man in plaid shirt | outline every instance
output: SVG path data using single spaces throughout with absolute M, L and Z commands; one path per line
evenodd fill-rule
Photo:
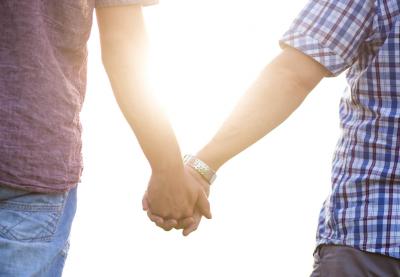
M 324 271 L 325 264 L 343 267 L 354 262 L 366 266 L 358 271 L 345 271 L 337 276 L 400 276 L 400 255 L 400 93 L 399 89 L 400 81 L 400 38 L 399 1 L 366 1 L 332 0 L 319 1 L 313 0 L 307 5 L 281 40 L 282 45 L 296 48 L 324 66 L 335 77 L 348 68 L 347 77 L 348 84 L 340 103 L 340 117 L 342 133 L 336 148 L 332 170 L 332 192 L 325 202 L 321 211 L 317 235 L 317 244 L 321 246 L 315 251 L 316 270 Z M 385 260 L 385 268 L 375 269 L 368 268 L 378 265 L 373 261 L 378 261 L 381 266 Z M 353 255 L 369 257 L 370 262 L 362 258 L 360 263 Z M 340 245 L 332 248 L 321 245 Z M 332 259 L 328 253 L 338 256 Z M 363 253 L 373 253 L 376 255 L 368 255 Z
M 340 116 L 342 133 L 336 148 L 332 172 L 332 192 L 325 202 L 321 211 L 317 236 L 317 246 L 314 254 L 315 262 L 312 276 L 400 276 L 400 158 L 400 2 L 392 0 L 375 1 L 369 0 L 310 0 L 280 41 L 283 51 L 263 72 L 210 143 L 197 154 L 197 158 L 203 161 L 214 170 L 275 128 L 291 114 L 323 77 L 337 76 L 347 69 L 347 87 L 340 103 Z M 164 226 L 159 218 L 153 218 L 160 227 Z M 196 220 L 198 226 L 201 217 L 197 215 Z

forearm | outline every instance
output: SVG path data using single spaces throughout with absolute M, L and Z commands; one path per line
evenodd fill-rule
M 319 81 L 322 76 L 315 76 L 315 79 L 305 82 L 302 81 L 302 76 L 297 76 L 290 60 L 290 55 L 285 58 L 279 58 L 266 67 L 258 79 L 242 98 L 234 110 L 214 137 L 205 147 L 198 152 L 197 156 L 215 170 L 218 170 L 223 164 L 242 151 L 266 135 L 288 118 L 293 111 L 299 106 L 308 94 Z
M 153 171 L 163 173 L 166 177 L 165 172 L 171 172 L 175 174 L 183 171 L 183 165 L 180 150 L 175 136 L 171 126 L 161 108 L 152 94 L 146 80 L 145 60 L 143 60 L 144 53 L 131 48 L 125 52 L 120 50 L 116 52 L 112 51 L 114 55 L 104 54 L 109 58 L 104 58 L 104 62 L 114 93 L 116 99 L 122 112 L 135 134 L 144 153 L 150 164 Z M 139 55 L 134 55 L 131 53 L 142 53 Z
M 146 71 L 147 61 L 147 36 L 140 4 L 130 6 L 120 6 L 101 9 L 97 9 L 97 14 L 102 50 L 102 59 L 113 89 L 114 94 L 120 108 L 135 134 L 143 151 L 151 166 L 153 172 L 160 172 L 163 177 L 168 178 L 168 172 L 175 174 L 184 171 L 180 151 L 173 131 L 166 117 L 157 103 L 151 95 L 151 91 L 147 83 Z
M 122 74 L 116 74 L 117 76 L 111 77 L 113 90 L 117 101 L 121 110 L 136 136 L 143 151 L 151 166 L 153 172 L 176 172 L 183 169 L 181 154 L 172 128 L 161 108 L 152 96 L 150 91 L 143 80 L 135 80 L 132 76 L 124 78 Z M 131 80 L 127 82 L 124 80 Z
M 294 88 L 281 80 L 281 76 L 273 76 L 280 79 L 273 80 L 261 76 L 254 86 L 248 91 L 217 133 L 211 141 L 198 153 L 198 157 L 204 161 L 215 170 L 218 170 L 220 166 L 245 149 L 266 135 L 286 119 L 302 102 L 306 94 L 293 93 Z

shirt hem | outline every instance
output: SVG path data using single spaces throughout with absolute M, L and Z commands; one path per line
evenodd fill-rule
M 337 53 L 329 47 L 324 45 L 319 41 L 315 38 L 307 34 L 299 32 L 292 32 L 288 31 L 279 41 L 279 44 L 282 50 L 288 46 L 292 47 L 298 50 L 304 54 L 310 57 L 314 60 L 319 63 L 327 69 L 332 75 L 328 77 L 335 77 L 339 75 L 351 66 Z
M 62 188 L 58 188 L 42 186 L 32 185 L 19 185 L 5 181 L 0 180 L 0 186 L 4 186 L 10 188 L 21 190 L 25 191 L 38 193 L 55 194 L 68 192 L 70 190 L 74 188 L 78 185 L 78 182 L 74 183 L 70 185 L 63 186 Z
M 156 5 L 160 1 L 156 0 L 104 0 L 97 3 L 96 2 L 95 8 L 99 8 L 117 6 L 137 5 L 145 6 Z
M 315 250 L 321 245 L 325 244 L 330 245 L 338 245 L 351 247 L 356 249 L 362 251 L 370 253 L 383 255 L 389 257 L 394 258 L 398 260 L 400 259 L 400 255 L 399 250 L 398 248 L 394 249 L 395 248 L 379 248 L 381 249 L 373 248 L 364 248 L 349 242 L 341 240 L 327 239 L 318 239 L 316 243 Z

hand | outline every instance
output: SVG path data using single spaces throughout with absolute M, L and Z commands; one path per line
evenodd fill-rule
M 192 232 L 197 230 L 202 218 L 202 215 L 200 211 L 196 208 L 192 217 L 181 220 L 178 223 L 177 229 L 183 229 L 183 232 L 182 232 L 184 236 L 188 236 Z M 203 179 L 199 174 L 199 173 L 187 166 L 186 170 L 196 178 L 198 182 L 202 187 L 208 198 L 210 191 L 210 184 Z
M 196 213 L 196 218 L 203 215 L 208 218 L 211 218 L 210 206 L 207 199 L 208 189 L 208 185 L 197 172 L 187 166 L 181 175 L 176 175 L 172 178 L 165 177 L 161 174 L 153 174 L 150 179 L 148 188 L 143 198 L 143 209 L 147 211 L 150 219 L 160 227 L 167 231 L 182 226 L 192 226 L 195 222 L 194 216 Z
M 186 236 L 197 229 L 200 223 L 201 219 L 203 215 L 210 219 L 212 215 L 202 212 L 205 208 L 200 205 L 207 203 L 208 213 L 209 211 L 209 204 L 207 199 L 203 200 L 197 202 L 192 215 L 188 216 L 176 217 L 169 218 L 158 215 L 150 208 L 148 191 L 147 190 L 143 198 L 143 208 L 147 213 L 149 218 L 158 226 L 162 228 L 167 231 L 171 230 L 173 228 L 179 229 L 183 229 L 183 235 Z M 186 166 L 185 169 L 186 176 L 188 176 L 187 180 L 191 183 L 189 186 L 193 185 L 199 189 L 200 188 L 199 196 L 200 195 L 208 197 L 210 184 L 204 180 L 196 171 L 191 168 Z

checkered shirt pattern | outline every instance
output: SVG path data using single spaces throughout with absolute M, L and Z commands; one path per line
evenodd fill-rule
M 400 74 L 400 2 L 395 0 L 310 0 L 280 41 L 282 47 L 293 47 L 308 55 L 327 68 L 334 77 L 347 70 L 347 86 L 340 102 L 340 109 L 341 134 L 335 151 L 332 168 L 332 191 L 325 201 L 320 214 L 316 245 L 325 244 L 347 245 L 365 251 L 382 254 L 400 259 Z

